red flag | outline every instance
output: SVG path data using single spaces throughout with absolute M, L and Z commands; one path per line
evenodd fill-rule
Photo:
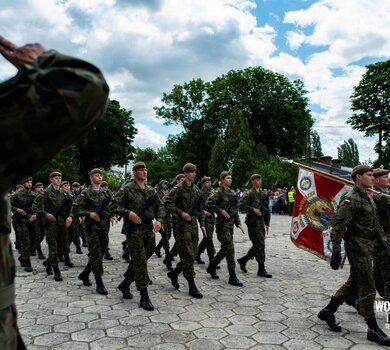
M 291 241 L 298 247 L 308 251 L 324 259 L 330 259 L 332 250 L 330 236 L 331 226 L 336 209 L 342 195 L 350 190 L 353 186 L 351 182 L 300 164 L 298 164 L 300 168 L 299 171 L 295 202 L 291 230 Z M 344 242 L 342 242 L 341 249 L 342 256 L 344 254 Z

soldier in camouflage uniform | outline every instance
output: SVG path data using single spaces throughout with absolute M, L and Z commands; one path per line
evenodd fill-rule
M 97 293 L 104 295 L 108 294 L 102 280 L 103 270 L 103 257 L 104 251 L 107 245 L 107 239 L 106 230 L 107 222 L 110 222 L 110 214 L 108 211 L 108 206 L 111 196 L 106 191 L 101 188 L 101 184 L 103 179 L 101 170 L 97 168 L 90 170 L 91 186 L 82 192 L 75 200 L 72 207 L 72 211 L 75 216 L 82 216 L 86 218 L 84 224 L 89 253 L 88 263 L 86 267 L 78 277 L 86 287 L 92 285 L 89 279 L 89 275 L 92 270 L 95 277 L 96 283 L 96 289 Z
M 31 272 L 33 271 L 30 258 L 30 237 L 33 230 L 34 221 L 36 221 L 37 217 L 32 210 L 32 204 L 35 197 L 32 188 L 32 177 L 27 177 L 22 180 L 23 189 L 15 193 L 11 198 L 11 209 L 14 214 L 13 217 L 15 228 L 20 234 L 21 250 L 21 254 L 18 259 L 26 272 Z
M 103 251 L 104 251 L 104 259 L 109 260 L 113 260 L 113 258 L 111 254 L 110 255 L 109 242 L 109 232 L 110 228 L 111 220 L 107 220 L 106 225 L 106 229 L 105 233 L 106 237 L 106 246 Z M 106 181 L 102 181 L 101 188 L 111 197 L 112 197 L 112 193 L 108 186 L 108 184 Z M 113 217 L 112 220 L 115 220 L 116 218 L 117 217 Z
M 118 191 L 115 194 L 110 204 L 109 208 L 112 213 L 122 216 L 124 220 L 124 226 L 123 231 L 126 235 L 128 248 L 131 256 L 131 260 L 124 275 L 124 280 L 118 287 L 125 299 L 131 299 L 130 284 L 135 281 L 137 288 L 140 292 L 140 306 L 146 310 L 153 311 L 154 307 L 149 297 L 147 288 L 150 283 L 150 279 L 148 274 L 147 261 L 153 255 L 155 247 L 155 233 L 160 231 L 165 214 L 162 205 L 157 195 L 154 202 L 149 204 L 142 214 L 138 211 L 155 193 L 155 189 L 147 184 L 147 170 L 144 162 L 136 162 L 133 167 L 133 180 Z M 157 219 L 154 224 L 153 219 Z
M 155 253 L 157 257 L 161 257 L 161 248 L 163 248 L 165 252 L 165 257 L 167 257 L 169 253 L 170 248 L 169 243 L 169 239 L 171 238 L 172 232 L 172 219 L 170 214 L 165 210 L 166 215 L 164 219 L 164 224 L 162 229 L 160 232 L 161 238 L 155 249 Z M 160 199 L 162 203 L 164 203 L 165 197 L 169 192 L 170 191 L 166 190 L 161 192 Z M 158 183 L 160 188 L 164 188 L 168 185 L 168 181 L 164 180 L 162 180 Z
M 80 237 L 80 228 L 81 224 L 80 220 L 80 216 L 76 216 L 72 211 L 73 218 L 72 223 L 68 228 L 69 240 L 70 244 L 72 243 L 75 245 L 77 254 L 82 254 L 83 252 L 81 248 Z M 72 199 L 73 203 L 81 193 L 80 185 L 78 182 L 73 182 L 70 188 L 70 192 Z
M 246 255 L 237 260 L 241 269 L 245 274 L 247 272 L 246 265 L 247 262 L 255 257 L 258 264 L 258 270 L 257 275 L 261 277 L 270 278 L 273 276 L 265 270 L 265 237 L 268 232 L 270 221 L 269 207 L 268 198 L 261 189 L 262 179 L 260 174 L 253 174 L 250 179 L 253 187 L 248 191 L 246 191 L 239 204 L 239 208 L 243 213 L 247 213 L 245 223 L 247 224 L 249 237 L 252 243 L 252 246 L 249 250 Z
M 9 237 L 11 230 L 8 203 L 3 197 L 9 189 L 13 186 L 24 176 L 34 173 L 63 149 L 82 138 L 104 114 L 109 90 L 103 76 L 97 68 L 83 61 L 51 51 L 47 51 L 39 44 L 31 44 L 19 47 L 0 36 L 0 53 L 15 66 L 20 69 L 17 76 L 0 85 L 0 134 L 3 142 L 0 154 L 0 349 L 26 349 L 17 329 L 14 286 L 15 266 Z M 39 126 L 31 133 L 31 123 Z M 8 157 L 12 154 L 12 162 Z
M 233 238 L 233 229 L 235 225 L 242 230 L 242 228 L 237 209 L 236 196 L 230 187 L 232 182 L 232 177 L 230 171 L 223 171 L 220 175 L 221 185 L 208 199 L 206 203 L 206 210 L 217 214 L 216 227 L 217 238 L 221 244 L 220 250 L 210 263 L 206 270 L 214 280 L 219 278 L 216 272 L 216 268 L 223 259 L 226 258 L 229 274 L 229 284 L 236 286 L 244 286 L 237 277 L 235 271 L 235 258 Z
M 204 209 L 205 222 L 206 236 L 203 238 L 198 247 L 198 251 L 196 256 L 195 261 L 200 264 L 206 264 L 201 258 L 201 254 L 207 249 L 208 258 L 210 263 L 212 261 L 215 255 L 215 249 L 213 241 L 213 237 L 215 222 L 215 214 Z M 209 197 L 212 193 L 212 186 L 210 177 L 204 176 L 201 180 L 201 191 L 204 196 L 205 203 Z
M 169 212 L 177 216 L 176 231 L 176 245 L 180 257 L 180 261 L 174 270 L 167 272 L 173 286 L 179 290 L 178 277 L 181 271 L 188 282 L 190 295 L 196 298 L 202 298 L 203 296 L 196 287 L 194 277 L 195 279 L 194 261 L 197 251 L 199 237 L 198 233 L 197 218 L 199 221 L 203 232 L 205 232 L 204 223 L 204 218 L 202 214 L 204 204 L 201 200 L 199 189 L 193 184 L 196 176 L 196 166 L 191 163 L 186 163 L 183 168 L 185 179 L 173 188 L 166 197 L 166 207 Z
M 46 258 L 42 252 L 41 243 L 45 237 L 44 226 L 43 220 L 39 214 L 35 213 L 37 217 L 37 220 L 35 220 L 34 225 L 34 247 L 38 254 L 38 259 L 43 260 L 47 259 Z M 43 187 L 43 183 L 39 182 L 37 182 L 34 186 L 34 191 L 35 195 L 34 202 L 37 197 L 42 195 L 44 190 Z
M 390 346 L 390 339 L 379 327 L 375 318 L 374 305 L 376 292 L 373 277 L 373 255 L 375 247 L 379 242 L 390 249 L 381 226 L 379 225 L 377 209 L 373 199 L 367 192 L 374 181 L 372 168 L 367 165 L 357 165 L 352 172 L 352 176 L 355 186 L 342 198 L 337 210 L 331 236 L 333 250 L 330 264 L 333 270 L 339 269 L 341 262 L 341 239 L 345 238 L 346 251 L 350 265 L 350 275 L 346 283 L 331 298 L 330 303 L 317 315 L 321 320 L 325 321 L 333 331 L 340 332 L 342 328 L 335 323 L 335 313 L 340 305 L 358 293 L 359 306 L 358 311 L 365 319 L 368 326 L 367 339 L 382 345 Z

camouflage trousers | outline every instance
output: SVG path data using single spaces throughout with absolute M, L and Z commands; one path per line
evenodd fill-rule
M 195 278 L 194 262 L 196 257 L 199 238 L 198 233 L 198 228 L 196 220 L 194 219 L 190 222 L 186 222 L 178 226 L 176 236 L 176 245 L 178 253 L 179 253 L 180 261 L 176 266 L 176 270 L 180 272 L 183 271 L 184 278 Z
M 14 230 L 15 234 L 15 247 L 17 250 L 21 250 L 21 244 L 20 240 L 21 240 L 20 236 L 20 232 L 17 227 L 16 222 L 16 220 L 12 219 L 12 226 Z
M 46 229 L 46 241 L 48 246 L 49 254 L 49 261 L 52 266 L 57 266 L 59 261 L 58 256 L 70 252 L 69 247 L 69 241 L 68 232 L 65 226 L 65 220 L 62 218 L 58 218 L 56 222 L 47 222 Z
M 44 226 L 40 218 L 38 220 L 34 222 L 34 248 L 36 249 L 40 249 L 41 247 L 41 243 L 43 240 L 45 236 Z
M 103 252 L 104 252 L 108 249 L 109 245 L 109 237 L 110 225 L 110 221 L 111 220 L 107 219 L 105 229 L 106 242 L 106 246 L 104 247 Z
M 214 227 L 215 225 L 214 221 L 210 222 L 206 221 L 205 226 L 207 237 L 203 237 L 203 238 L 198 247 L 198 255 L 201 255 L 206 249 L 210 261 L 212 260 L 216 253 L 214 245 L 213 240 Z
M 124 277 L 132 282 L 134 281 L 138 289 L 143 289 L 148 287 L 150 279 L 148 273 L 147 260 L 153 255 L 155 248 L 155 236 L 152 230 L 152 226 L 147 226 L 149 227 L 138 228 L 131 231 L 126 237 L 127 245 L 131 256 L 131 260 L 125 273 L 124 272 Z
M 387 253 L 385 247 L 380 246 L 375 247 L 374 255 L 373 276 L 376 288 L 381 295 L 388 300 L 390 300 L 390 258 Z
M 158 245 L 162 246 L 167 255 L 168 252 L 169 254 L 170 246 L 169 241 L 172 235 L 172 224 L 168 222 L 164 226 L 164 230 L 162 230 L 160 231 L 161 239 Z
M 72 242 L 76 247 L 79 246 L 80 246 L 80 225 L 78 221 L 78 218 L 73 218 L 72 224 L 67 228 L 69 237 L 69 246 Z
M 13 286 L 15 274 L 15 262 L 12 253 L 12 249 L 8 234 L 0 233 L 0 349 L 21 350 L 26 349 L 26 348 L 20 336 L 17 324 L 17 318 L 15 304 L 14 306 L 15 296 Z
M 17 232 L 19 232 L 21 251 L 21 256 L 25 259 L 29 259 L 30 257 L 30 239 L 33 233 L 33 223 L 30 223 L 26 221 L 22 221 L 19 220 L 15 221 L 15 228 Z
M 89 254 L 89 258 L 87 268 L 92 271 L 95 277 L 101 277 L 103 274 L 103 257 L 105 248 L 107 245 L 106 227 L 105 224 L 93 223 L 90 229 L 85 229 L 85 235 L 88 247 Z
M 220 249 L 217 254 L 212 261 L 211 265 L 215 266 L 219 265 L 222 260 L 226 257 L 227 265 L 228 269 L 235 268 L 235 254 L 233 240 L 233 227 L 229 227 L 225 225 L 221 225 L 217 224 L 216 227 L 217 238 L 221 244 Z
M 339 304 L 340 304 L 355 297 L 357 292 L 360 307 L 358 313 L 365 318 L 370 318 L 375 316 L 374 308 L 374 304 L 376 293 L 373 277 L 373 257 L 371 253 L 365 253 L 358 251 L 347 250 L 347 255 L 351 266 L 350 269 L 350 274 L 348 279 L 332 298 L 334 300 Z
M 265 262 L 265 229 L 261 220 L 256 220 L 259 222 L 251 223 L 247 223 L 249 237 L 252 243 L 252 247 L 248 251 L 246 255 L 250 259 L 256 258 L 257 263 L 261 263 Z

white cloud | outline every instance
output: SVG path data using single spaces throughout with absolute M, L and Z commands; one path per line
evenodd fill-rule
M 142 148 L 151 147 L 149 148 L 157 149 L 165 145 L 166 141 L 166 137 L 159 133 L 154 131 L 148 126 L 144 124 L 140 123 L 135 123 L 135 127 L 138 129 L 138 133 L 135 137 L 134 144 L 134 146 Z

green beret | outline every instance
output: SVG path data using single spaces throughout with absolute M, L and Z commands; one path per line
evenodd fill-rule
M 373 168 L 371 166 L 363 164 L 362 164 L 355 166 L 352 171 L 352 178 L 359 174 L 361 175 L 367 172 L 372 171 L 373 171 Z
M 201 184 L 202 184 L 207 181 L 211 181 L 211 178 L 206 176 L 204 176 L 201 180 Z
M 80 187 L 81 186 L 79 182 L 73 182 L 71 186 L 74 187 Z
M 144 162 L 138 161 L 140 162 L 136 162 L 133 166 L 132 170 L 134 171 L 142 169 L 146 169 L 146 164 Z
M 376 178 L 386 175 L 390 174 L 389 173 L 389 170 L 381 168 L 375 168 L 373 171 L 373 177 Z
M 108 186 L 108 183 L 106 181 L 102 181 L 101 184 L 101 186 Z
M 39 182 L 37 182 L 36 184 L 35 182 L 34 189 L 36 189 L 38 187 L 43 187 L 43 183 Z
M 185 178 L 185 175 L 181 173 L 180 173 L 176 175 L 175 180 L 176 182 L 183 178 Z
M 98 173 L 102 175 L 102 173 L 101 169 L 97 168 L 95 168 L 91 170 L 89 174 L 90 176 L 94 174 Z
M 186 163 L 183 167 L 182 171 L 184 172 L 182 173 L 185 173 L 197 171 L 197 169 L 195 165 L 191 163 Z
M 22 182 L 23 185 L 25 182 L 32 181 L 33 180 L 32 177 L 28 176 L 29 177 L 24 177 L 21 182 Z
M 230 171 L 222 171 L 220 175 L 220 180 L 223 180 L 226 176 L 231 175 Z
M 250 178 L 250 180 L 261 179 L 261 175 L 259 174 L 252 174 Z
M 166 187 L 168 183 L 168 181 L 163 179 L 163 181 L 162 179 L 159 183 L 159 187 L 162 188 Z
M 62 177 L 62 174 L 61 173 L 57 171 L 52 171 L 54 172 L 50 173 L 49 177 L 51 178 L 59 176 L 60 177 Z
M 62 183 L 61 181 L 60 187 L 61 187 L 66 184 L 70 185 L 69 181 L 63 181 Z

